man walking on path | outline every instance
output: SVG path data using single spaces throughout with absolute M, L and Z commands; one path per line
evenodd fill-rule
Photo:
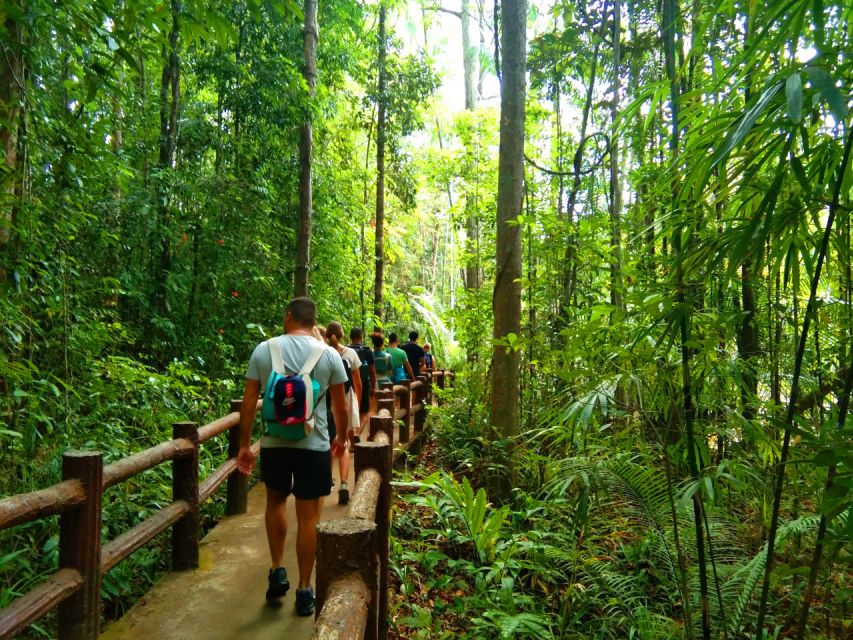
M 413 330 L 409 334 L 409 341 L 400 348 L 406 353 L 410 367 L 415 377 L 419 376 L 424 368 L 424 360 L 425 354 L 424 350 L 417 342 L 419 336 L 418 332 Z
M 391 357 L 393 373 L 393 380 L 394 384 L 407 380 L 415 381 L 415 377 L 409 362 L 406 352 L 399 348 L 399 339 L 396 333 L 389 334 L 389 346 L 387 350 Z
M 265 483 L 267 491 L 265 522 L 271 560 L 266 597 L 269 602 L 283 598 L 290 586 L 283 563 L 284 545 L 287 528 L 285 505 L 289 494 L 294 494 L 297 523 L 296 549 L 299 579 L 296 595 L 296 611 L 301 617 L 314 614 L 314 593 L 310 585 L 316 551 L 316 527 L 319 521 L 323 497 L 330 494 L 332 483 L 330 450 L 338 451 L 346 447 L 346 430 L 342 430 L 330 446 L 325 393 L 332 398 L 332 412 L 339 424 L 348 424 L 344 385 L 347 379 L 341 357 L 332 349 L 314 338 L 311 333 L 316 323 L 316 306 L 309 298 L 294 298 L 288 305 L 284 319 L 284 335 L 275 337 L 256 346 L 248 365 L 240 419 L 240 447 L 237 459 L 238 470 L 245 475 L 252 474 L 256 459 L 250 448 L 257 401 L 263 387 L 270 380 L 274 361 L 286 370 L 276 372 L 291 376 L 301 372 L 314 360 L 315 364 L 307 373 L 320 387 L 314 398 L 313 429 L 306 420 L 307 433 L 298 439 L 287 439 L 265 433 L 261 442 L 261 480 Z M 306 389 L 304 403 L 315 394 Z
M 353 327 L 350 332 L 350 342 L 349 347 L 355 351 L 361 362 L 360 372 L 361 384 L 361 395 L 359 399 L 359 425 L 358 434 L 362 431 L 369 416 L 370 408 L 370 399 L 377 384 L 375 362 L 371 349 L 363 344 L 363 330 L 359 327 Z

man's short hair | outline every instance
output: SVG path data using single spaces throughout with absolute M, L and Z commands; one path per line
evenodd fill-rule
M 352 327 L 349 335 L 351 341 L 361 340 L 363 337 L 363 330 L 359 327 Z
M 384 343 L 384 336 L 380 333 L 371 333 L 371 340 L 375 350 L 381 349 Z
M 415 341 L 418 339 L 419 335 L 417 331 L 414 330 L 409 332 L 409 340 L 411 341 Z
M 317 312 L 316 305 L 310 298 L 304 297 L 298 297 L 291 300 L 286 308 L 286 312 L 289 312 L 294 322 L 303 327 L 312 327 L 316 325 Z
M 388 340 L 389 344 L 392 343 L 396 342 L 398 339 L 398 337 L 396 333 L 390 333 L 389 336 Z

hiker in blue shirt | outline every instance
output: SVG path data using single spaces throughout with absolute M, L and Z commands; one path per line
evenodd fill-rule
M 313 615 L 315 598 L 310 582 L 315 560 L 316 528 L 320 518 L 323 497 L 330 494 L 332 485 L 330 454 L 346 448 L 347 432 L 343 428 L 333 443 L 329 439 L 326 394 L 331 396 L 331 412 L 339 424 L 347 424 L 347 409 L 344 386 L 348 379 L 339 353 L 313 337 L 312 330 L 316 324 L 316 305 L 305 297 L 290 300 L 284 318 L 284 334 L 261 343 L 255 348 L 248 365 L 240 419 L 240 447 L 237 459 L 238 470 L 247 476 L 252 473 L 256 459 L 250 447 L 258 397 L 263 390 L 264 435 L 261 441 L 261 478 L 267 489 L 265 520 L 271 560 L 266 597 L 270 603 L 284 597 L 290 585 L 283 563 L 284 544 L 287 527 L 285 507 L 288 496 L 294 494 L 297 523 L 296 546 L 299 578 L 296 594 L 296 609 L 299 616 Z

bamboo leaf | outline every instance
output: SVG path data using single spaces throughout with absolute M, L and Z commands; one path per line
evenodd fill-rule
M 754 106 L 743 116 L 734 132 L 728 136 L 722 147 L 713 157 L 711 168 L 714 167 L 733 150 L 736 146 L 740 144 L 753 127 L 757 120 L 770 104 L 782 87 L 782 81 L 777 81 L 766 88 Z
M 802 116 L 803 95 L 802 84 L 802 80 L 798 71 L 787 78 L 785 87 L 788 115 L 794 123 L 800 123 Z
M 845 98 L 836 86 L 833 78 L 823 68 L 812 66 L 807 66 L 806 70 L 810 80 L 814 86 L 820 93 L 827 102 L 829 108 L 836 120 L 840 122 L 845 119 L 848 113 L 848 109 Z

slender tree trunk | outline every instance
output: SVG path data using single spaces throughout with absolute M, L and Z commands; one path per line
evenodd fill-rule
M 741 296 L 743 319 L 738 336 L 737 344 L 739 358 L 742 364 L 743 387 L 741 393 L 741 400 L 743 417 L 749 420 L 754 419 L 757 390 L 756 359 L 758 354 L 757 317 L 757 312 L 753 281 L 753 271 L 754 255 L 751 251 L 745 257 L 741 266 Z M 745 17 L 744 48 L 748 47 L 754 22 L 752 11 L 751 8 Z M 744 100 L 747 105 L 751 97 L 752 71 L 747 74 L 745 82 Z M 745 215 L 751 218 L 753 205 L 751 201 L 745 205 L 747 209 Z
M 158 164 L 161 174 L 157 182 L 158 186 L 158 239 L 160 252 L 154 276 L 153 311 L 161 318 L 167 314 L 166 294 L 167 290 L 167 282 L 171 269 L 170 208 L 171 204 L 169 190 L 164 176 L 174 169 L 177 144 L 177 124 L 180 105 L 180 70 L 178 54 L 180 0 L 171 0 L 172 25 L 167 46 L 163 48 L 163 67 L 160 90 L 160 138 Z
M 491 417 L 497 438 L 512 438 L 519 432 L 519 351 L 507 345 L 508 335 L 520 336 L 521 298 L 521 227 L 513 222 L 522 212 L 522 186 L 524 174 L 525 75 L 526 64 L 526 0 L 504 0 L 501 14 L 501 46 L 503 53 L 497 207 L 496 276 L 493 298 L 494 326 L 493 336 L 495 341 L 491 371 Z M 493 495 L 498 499 L 508 499 L 514 472 L 508 477 L 493 480 Z
M 486 31 L 488 28 L 485 17 L 485 0 L 477 0 L 478 14 L 479 51 L 480 60 L 485 58 L 488 54 L 486 47 Z M 477 93 L 478 99 L 482 100 L 483 96 L 483 82 L 486 71 L 481 63 L 478 67 L 478 72 Z
M 466 230 L 465 285 L 466 289 L 479 289 L 483 279 L 479 256 L 479 222 L 477 212 L 477 204 L 473 198 L 466 196 L 465 209 L 466 220 L 465 225 Z M 462 35 L 464 94 L 465 111 L 473 111 L 476 107 L 475 86 L 474 82 L 476 70 L 476 52 L 471 39 L 471 9 L 470 0 L 462 0 L 461 4 L 460 17 Z
M 621 47 L 621 0 L 613 0 L 613 96 L 611 106 L 610 167 L 610 241 L 611 247 L 610 268 L 611 304 L 620 311 L 624 309 L 623 296 L 622 260 L 621 231 L 622 189 L 620 175 L 619 134 L 617 127 L 619 115 Z
M 312 228 L 312 209 L 313 205 L 312 194 L 312 126 L 309 104 L 306 119 L 300 127 L 299 150 L 300 164 L 299 187 L 299 215 L 296 240 L 296 266 L 294 288 L 294 296 L 308 296 L 310 260 L 310 248 Z M 318 40 L 318 24 L 317 20 L 318 4 L 317 0 L 304 0 L 304 68 L 303 72 L 309 91 L 309 98 L 313 98 L 316 84 L 317 74 L 316 55 Z
M 682 310 L 679 316 L 683 409 L 688 466 L 693 481 L 698 481 L 699 475 L 694 428 L 695 409 L 693 399 L 691 371 L 690 328 L 686 302 L 683 263 L 682 230 L 678 226 L 673 233 L 673 250 L 676 256 L 675 284 L 677 301 Z M 664 47 L 666 70 L 670 88 L 671 127 L 670 148 L 674 160 L 678 157 L 680 140 L 679 108 L 681 94 L 676 70 L 675 51 L 677 12 L 676 0 L 663 0 L 662 38 Z M 700 491 L 696 491 L 692 497 L 698 569 L 700 585 L 700 603 L 703 640 L 710 640 L 711 634 L 708 582 L 703 525 L 703 505 Z M 678 183 L 673 179 L 672 188 L 672 205 L 675 210 L 678 193 Z
M 770 526 L 768 534 L 766 563 L 756 625 L 759 635 L 763 632 L 769 595 L 771 573 L 775 556 L 775 540 L 778 528 L 785 473 L 794 421 L 799 399 L 801 370 L 811 322 L 817 308 L 817 291 L 823 266 L 828 253 L 832 229 L 840 204 L 842 187 L 850 158 L 853 135 L 848 128 L 843 154 L 835 180 L 835 184 L 824 231 L 811 282 L 810 292 L 795 358 L 784 426 L 784 434 L 780 458 L 776 471 L 774 492 Z
M 8 16 L 4 25 L 10 45 L 4 49 L 4 55 L 0 56 L 0 146 L 4 154 L 4 169 L 0 174 L 0 201 L 0 284 L 6 280 L 6 269 L 12 264 L 13 230 L 16 225 L 17 211 L 16 194 L 20 192 L 23 173 L 18 161 L 19 134 L 23 100 L 24 84 L 23 39 L 23 25 Z
M 383 2 L 379 8 L 378 97 L 378 105 L 376 147 L 376 162 L 377 172 L 376 195 L 375 224 L 375 270 L 374 315 L 381 321 L 382 315 L 384 268 L 384 227 L 385 205 L 385 157 L 386 135 L 386 87 L 385 66 L 387 42 L 386 37 L 386 8 Z

